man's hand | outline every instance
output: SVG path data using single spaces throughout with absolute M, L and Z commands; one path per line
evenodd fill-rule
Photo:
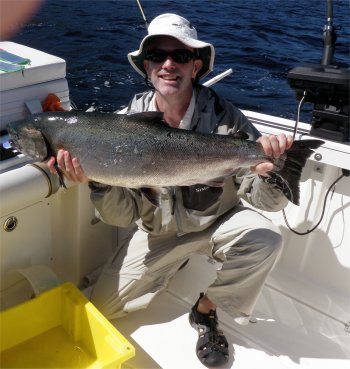
M 57 164 L 62 173 L 66 179 L 73 182 L 82 183 L 86 183 L 90 181 L 88 177 L 86 177 L 78 159 L 76 158 L 71 158 L 70 152 L 60 149 L 57 154 Z M 55 157 L 51 157 L 47 162 L 50 172 L 54 174 L 58 174 L 57 173 L 55 166 L 56 161 Z
M 266 155 L 271 156 L 275 158 L 279 158 L 287 150 L 292 146 L 293 142 L 293 137 L 289 135 L 288 136 L 284 134 L 279 134 L 278 136 L 272 135 L 268 135 L 262 136 L 258 138 L 257 142 L 261 143 L 261 144 Z M 268 177 L 267 172 L 272 171 L 274 167 L 271 162 L 265 162 L 259 164 L 252 168 L 254 172 L 262 176 Z

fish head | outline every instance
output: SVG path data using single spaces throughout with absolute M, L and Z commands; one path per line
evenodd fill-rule
M 8 135 L 9 133 L 11 147 L 28 156 L 39 161 L 45 160 L 48 156 L 48 150 L 46 141 L 40 130 L 35 127 L 31 125 L 26 120 L 22 120 L 17 122 L 11 123 L 7 125 Z

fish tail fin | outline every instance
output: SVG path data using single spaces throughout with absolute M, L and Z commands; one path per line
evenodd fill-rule
M 305 165 L 307 160 L 314 151 L 313 150 L 321 146 L 325 141 L 309 139 L 310 140 L 301 140 L 295 141 L 290 149 L 286 151 L 286 158 L 283 160 L 284 164 L 282 169 L 278 171 L 268 173 L 270 176 L 269 182 L 275 183 L 277 187 L 279 187 L 288 199 L 288 200 L 297 205 L 299 205 L 300 195 L 300 181 L 303 168 Z

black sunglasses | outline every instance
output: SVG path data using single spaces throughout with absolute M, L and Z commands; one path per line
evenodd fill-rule
M 147 50 L 145 55 L 145 59 L 151 61 L 155 63 L 161 63 L 163 62 L 170 56 L 176 63 L 185 64 L 194 59 L 197 57 L 197 54 L 189 50 L 185 49 L 176 49 L 172 51 L 168 51 L 160 49 L 150 49 L 152 50 Z

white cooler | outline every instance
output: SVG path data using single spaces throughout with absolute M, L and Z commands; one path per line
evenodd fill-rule
M 4 130 L 7 123 L 26 117 L 30 113 L 27 106 L 31 107 L 31 112 L 38 112 L 40 108 L 40 103 L 44 101 L 48 94 L 53 93 L 59 97 L 63 108 L 69 111 L 70 107 L 69 94 L 69 89 L 66 77 L 66 64 L 65 60 L 38 50 L 25 46 L 11 42 L 0 42 L 0 48 L 8 52 L 30 60 L 30 64 L 24 65 L 22 70 L 11 72 L 6 72 L 0 71 L 0 130 Z

